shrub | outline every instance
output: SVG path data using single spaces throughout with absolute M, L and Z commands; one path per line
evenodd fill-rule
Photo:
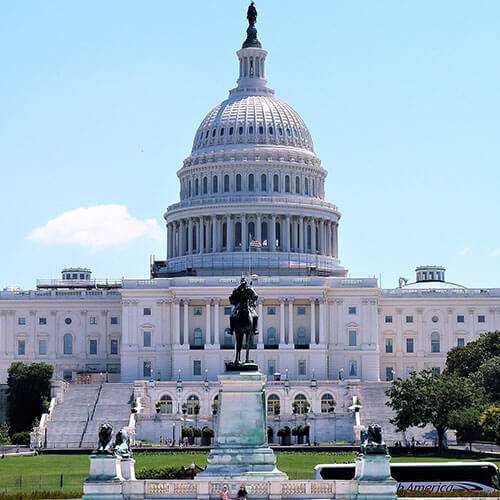
M 26 431 L 22 432 L 21 432 L 13 434 L 11 440 L 13 444 L 18 445 L 29 445 L 30 443 L 30 432 Z
M 144 468 L 139 470 L 136 474 L 136 479 L 178 479 L 180 472 L 178 468 L 172 467 L 160 467 L 156 468 L 152 467 L 150 468 Z
M 214 430 L 210 428 L 205 426 L 202 430 L 202 436 L 205 438 L 212 438 L 216 435 L 215 434 Z
M 193 429 L 192 427 L 184 426 L 183 425 L 181 433 L 182 437 L 192 438 L 194 435 Z
M 0 500 L 28 500 L 49 499 L 64 499 L 81 498 L 81 492 L 65 492 L 57 490 L 58 491 L 34 491 L 30 493 L 22 493 L 8 494 L 0 493 Z
M 202 433 L 201 429 L 197 427 L 194 427 L 192 428 L 193 432 L 193 437 L 197 438 L 200 437 L 201 437 Z
M 285 437 L 290 436 L 290 428 L 287 426 L 281 428 L 277 431 L 277 435 L 280 437 Z

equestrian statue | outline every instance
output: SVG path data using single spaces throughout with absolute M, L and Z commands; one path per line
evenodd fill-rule
M 229 298 L 230 304 L 234 306 L 230 318 L 230 328 L 229 333 L 236 336 L 236 350 L 235 361 L 226 365 L 228 370 L 240 368 L 247 365 L 247 367 L 256 369 L 256 367 L 249 358 L 249 352 L 253 336 L 258 334 L 257 328 L 258 318 L 255 309 L 258 300 L 258 296 L 252 286 L 252 283 L 249 284 L 244 277 L 242 277 L 239 286 L 233 290 Z M 244 337 L 246 341 L 246 350 L 245 363 L 241 364 L 241 354 Z

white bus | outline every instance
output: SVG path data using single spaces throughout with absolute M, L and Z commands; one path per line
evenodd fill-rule
M 391 476 L 397 481 L 397 489 L 412 492 L 431 492 L 436 493 L 456 491 L 495 491 L 500 490 L 500 477 L 498 468 L 494 463 L 488 462 L 417 462 L 413 463 L 391 463 Z M 335 480 L 350 480 L 354 478 L 355 464 L 319 464 L 314 469 L 314 479 Z

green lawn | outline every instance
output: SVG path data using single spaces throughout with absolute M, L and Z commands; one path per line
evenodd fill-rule
M 34 490 L 60 490 L 60 475 L 63 474 L 63 490 L 81 492 L 83 480 L 88 476 L 89 468 L 89 458 L 85 455 L 41 455 L 34 457 L 10 457 L 0 460 L 0 492 L 14 493 L 19 491 L 28 492 Z M 313 467 L 320 463 L 341 463 L 354 461 L 355 453 L 316 453 L 304 452 L 300 453 L 286 452 L 277 452 L 278 468 L 288 474 L 291 479 L 309 479 L 313 477 Z M 146 467 L 173 466 L 177 467 L 188 466 L 193 462 L 201 466 L 206 466 L 206 454 L 197 452 L 177 453 L 143 453 L 139 452 L 135 454 L 136 464 L 136 470 Z M 398 457 L 392 458 L 394 462 L 464 460 L 479 460 L 475 457 L 465 454 L 462 456 L 452 455 L 441 457 L 435 457 L 427 455 Z M 500 460 L 482 456 L 481 460 L 494 462 L 500 467 Z

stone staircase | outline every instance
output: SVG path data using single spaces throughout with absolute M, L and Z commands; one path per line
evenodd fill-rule
M 404 432 L 397 432 L 395 426 L 388 422 L 394 415 L 393 411 L 385 404 L 388 399 L 384 391 L 390 387 L 390 382 L 363 382 L 360 387 L 360 397 L 362 406 L 360 413 L 361 424 L 367 426 L 372 423 L 378 423 L 382 424 L 384 433 L 384 438 L 389 445 L 393 445 L 395 441 L 400 441 L 403 443 L 413 437 L 417 441 L 431 445 L 437 436 L 437 434 L 433 427 L 429 425 L 423 428 L 411 427 Z
M 130 417 L 130 404 L 133 399 L 133 384 L 121 383 L 108 383 L 103 385 L 93 417 L 89 422 L 83 438 L 81 447 L 86 448 L 93 448 L 97 445 L 98 437 L 98 430 L 100 425 L 105 422 L 112 423 L 114 436 L 118 430 L 128 426 Z
M 88 415 L 91 414 L 99 392 L 99 384 L 79 385 L 75 384 L 68 387 L 64 394 L 63 401 L 55 406 L 50 419 L 47 423 L 47 432 L 46 447 L 51 448 L 75 448 L 79 447 L 80 440 L 85 427 Z
M 63 401 L 55 406 L 50 420 L 47 424 L 47 433 L 46 448 L 93 448 L 97 445 L 98 437 L 98 429 L 101 423 L 108 422 L 112 424 L 114 435 L 120 428 L 128 426 L 130 414 L 130 405 L 133 395 L 133 384 L 111 383 L 104 383 L 101 388 L 100 384 L 72 385 L 65 391 Z

